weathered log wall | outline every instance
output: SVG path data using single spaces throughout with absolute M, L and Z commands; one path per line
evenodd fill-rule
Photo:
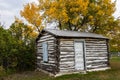
M 50 72 L 54 74 L 57 74 L 58 72 L 62 73 L 60 72 L 75 72 L 78 70 L 75 70 L 75 58 L 74 45 L 74 41 L 77 40 L 83 41 L 84 39 L 85 45 L 84 43 L 85 47 L 85 57 L 86 63 L 85 61 L 86 67 L 86 69 L 89 70 L 95 69 L 104 68 L 108 67 L 108 50 L 107 43 L 106 39 L 102 39 L 86 38 L 66 38 L 56 37 L 48 33 L 43 33 L 40 37 L 40 38 L 37 42 L 37 68 L 39 68 L 46 71 Z M 47 42 L 48 46 L 48 62 L 43 62 L 42 44 L 44 42 Z
M 75 58 L 74 47 L 74 40 L 72 39 L 60 39 L 60 46 L 59 44 L 60 48 L 59 46 L 60 50 L 60 64 L 59 69 L 60 67 L 60 72 L 69 72 L 74 71 L 75 64 L 74 63 L 75 61 L 74 56 Z
M 86 63 L 87 67 L 86 65 L 87 69 L 87 70 L 94 69 L 96 69 L 101 68 L 108 67 L 108 56 L 107 45 L 107 41 L 104 39 L 87 39 L 85 40 L 86 50 Z
M 58 67 L 57 66 L 56 55 L 55 57 L 56 51 L 56 38 L 52 35 L 51 35 L 48 33 L 43 33 L 40 38 L 37 42 L 37 68 L 39 68 L 46 71 L 50 72 L 54 74 L 56 73 Z M 43 42 L 47 42 L 48 48 L 48 62 L 43 62 L 43 57 L 42 48 L 42 44 Z
M 78 39 L 76 40 L 81 40 L 79 41 L 84 40 L 85 42 L 85 55 L 86 63 L 85 61 L 86 65 L 86 69 L 88 70 L 92 69 L 96 69 L 103 68 L 108 66 L 108 58 L 107 54 L 108 56 L 107 48 L 107 44 L 105 39 L 92 39 L 87 38 L 83 39 Z M 60 64 L 59 69 L 60 67 L 60 72 L 67 72 L 76 71 L 75 68 L 75 60 L 74 45 L 74 40 L 75 40 L 77 39 L 73 39 L 69 38 L 71 39 L 60 39 Z

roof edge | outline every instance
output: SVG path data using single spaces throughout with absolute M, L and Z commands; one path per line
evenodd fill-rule
M 60 35 L 58 35 L 51 32 L 49 30 L 55 30 L 55 29 L 44 29 L 39 33 L 39 35 L 37 36 L 37 38 L 36 38 L 36 43 L 41 35 L 42 35 L 43 32 L 46 32 L 56 37 L 63 37 L 64 38 L 66 37 L 66 38 L 80 38 L 80 37 L 77 36 L 75 37 L 75 36 L 60 36 Z M 102 36 L 102 37 L 92 37 L 92 36 L 91 37 L 85 37 L 83 36 L 81 38 L 107 39 L 106 40 L 109 40 L 109 38 L 108 37 L 104 37 L 103 35 L 100 34 L 97 34 L 98 35 Z M 65 31 L 65 30 L 56 30 L 56 31 Z M 90 33 L 90 34 L 96 34 L 96 33 Z M 78 32 L 78 31 L 73 31 L 73 32 Z M 87 33 L 87 32 L 83 32 L 83 33 Z M 66 30 L 67 32 L 68 30 Z M 89 33 L 89 32 L 88 32 Z

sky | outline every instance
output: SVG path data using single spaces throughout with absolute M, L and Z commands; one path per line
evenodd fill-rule
M 22 10 L 25 4 L 29 3 L 30 2 L 37 2 L 37 0 L 0 0 L 0 21 L 2 25 L 4 25 L 5 28 L 9 28 L 10 25 L 14 22 L 14 18 L 15 16 L 20 18 L 20 10 Z
M 25 4 L 26 4 L 30 2 L 37 2 L 37 0 L 0 0 L 0 21 L 4 26 L 5 28 L 9 28 L 10 25 L 14 22 L 14 18 L 15 16 L 21 18 L 20 15 L 20 10 L 22 10 Z M 113 14 L 115 17 L 116 19 L 119 15 L 120 17 L 120 0 L 117 0 L 116 8 L 116 12 Z M 115 0 L 111 0 L 113 1 Z

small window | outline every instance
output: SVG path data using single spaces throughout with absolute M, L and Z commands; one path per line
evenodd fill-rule
M 42 44 L 43 52 L 43 60 L 44 62 L 48 62 L 48 49 L 47 42 L 43 42 Z

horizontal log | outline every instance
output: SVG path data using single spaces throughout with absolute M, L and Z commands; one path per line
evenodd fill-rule
M 91 60 L 98 59 L 99 60 L 100 59 L 101 60 L 109 58 L 107 57 L 86 57 L 86 60 Z
M 70 54 L 66 55 L 60 55 L 60 57 L 61 59 L 66 58 L 74 58 L 74 54 L 70 55 Z
M 98 52 L 103 51 L 101 52 L 105 51 L 104 52 L 106 51 L 107 53 L 107 49 L 86 49 L 86 52 Z
M 47 58 L 50 60 L 48 61 L 55 61 L 55 59 L 56 58 L 52 57 Z
M 64 62 L 74 61 L 75 60 L 73 56 L 72 58 L 61 58 L 63 59 L 60 58 L 61 63 Z
M 89 45 L 93 45 L 92 44 L 97 46 L 98 45 L 106 45 L 106 43 L 84 43 L 89 46 Z
M 60 66 L 59 69 L 62 70 L 67 70 L 74 69 L 74 66 Z
M 56 50 L 48 50 L 48 53 L 51 54 L 55 54 L 56 52 Z
M 106 47 L 102 46 L 104 47 L 100 46 L 102 47 L 97 46 L 95 47 L 86 47 L 86 49 L 107 49 L 107 47 Z
M 106 51 L 87 51 L 86 49 L 86 54 L 108 54 L 108 52 Z
M 107 57 L 109 55 L 105 54 L 86 54 L 86 57 Z
M 55 44 L 51 45 L 48 44 L 48 47 L 55 47 Z
M 42 56 L 42 53 L 37 53 L 36 55 L 38 56 Z
M 70 49 L 74 50 L 74 48 L 72 47 L 60 47 L 60 50 L 65 50 L 63 49 L 67 50 L 71 50 Z
M 41 56 L 37 56 L 37 59 L 42 59 L 42 57 Z
M 51 40 L 43 40 L 38 43 L 42 43 L 45 42 L 50 43 L 54 43 L 56 41 L 53 39 L 49 39 Z
M 40 38 L 40 39 L 44 39 L 53 37 L 55 36 L 49 35 L 45 35 L 41 37 Z
M 87 63 L 85 64 L 88 66 L 94 66 L 106 64 L 109 63 L 107 61 L 103 61 L 101 62 L 97 63 L 99 62 Z
M 106 44 L 105 46 L 101 46 L 97 45 L 99 46 L 89 45 L 91 46 L 86 46 L 86 48 L 107 48 Z
M 107 50 L 107 48 L 99 48 L 95 47 L 97 48 L 86 48 L 86 50 L 96 50 L 94 51 L 99 50 Z
M 60 60 L 61 65 L 60 63 L 60 66 L 75 66 L 75 65 L 74 61 L 68 62 L 61 62 Z
M 53 42 L 48 42 L 48 45 L 52 45 L 55 46 L 55 43 Z
M 60 41 L 74 41 L 76 39 L 60 39 Z
M 90 55 L 93 54 L 91 55 L 96 54 L 105 54 L 105 55 L 109 53 L 106 51 L 87 51 L 86 49 L 86 55 Z
M 66 65 L 60 65 L 60 68 L 70 68 L 70 67 L 74 68 L 75 66 L 73 63 L 72 65 L 70 64 Z
M 60 52 L 74 52 L 74 50 L 70 50 L 62 49 L 64 50 L 60 50 Z
M 60 45 L 73 45 L 74 43 L 74 41 L 60 41 Z
M 60 47 L 60 51 L 63 52 L 70 51 L 74 51 L 74 48 L 72 47 Z
M 41 39 L 37 42 L 41 42 L 40 43 L 42 42 L 49 41 L 55 41 L 55 38 L 53 37 L 45 39 Z
M 41 65 L 50 66 L 56 66 L 56 64 L 48 63 L 44 63 L 46 62 L 41 61 Z
M 86 46 L 108 46 L 105 44 L 96 44 L 86 43 Z
M 98 51 L 88 51 L 90 52 L 86 51 L 86 55 L 107 55 L 109 53 L 106 52 L 104 52 L 100 51 L 102 52 Z
M 103 64 L 103 65 L 91 66 L 87 66 L 87 69 L 92 69 L 103 68 L 109 66 L 107 64 Z
M 48 45 L 48 50 L 54 49 L 53 50 L 56 48 L 54 46 L 52 47 Z
M 71 58 L 60 58 L 60 62 L 62 63 L 63 62 L 70 62 L 68 61 L 72 62 L 76 60 L 75 59 L 74 57 L 69 57 Z
M 37 47 L 42 47 L 42 44 L 41 43 L 37 43 Z
M 48 64 L 49 65 L 43 64 L 41 64 L 40 68 L 43 70 L 53 73 L 54 73 L 54 72 L 56 68 L 57 67 L 52 64 L 50 65 Z
M 64 45 L 60 45 L 60 47 L 74 47 L 74 45 L 72 44 L 62 44 Z
M 69 62 L 60 62 L 60 65 L 66 65 L 64 64 L 68 65 L 71 64 L 69 65 L 74 65 L 74 61 L 71 62 L 67 61 Z
M 48 51 L 55 51 L 57 50 L 50 48 L 52 49 L 48 49 Z
M 60 52 L 61 56 L 70 55 L 74 55 L 76 53 L 72 52 Z
M 94 63 L 105 62 L 109 60 L 105 59 L 103 60 L 96 60 L 90 61 L 86 61 L 86 63 Z
M 86 57 L 107 57 L 107 54 L 96 54 L 92 55 L 90 54 L 88 55 L 87 53 Z
M 50 57 L 48 58 L 55 58 L 55 56 L 56 55 L 52 54 L 47 55 Z
M 52 64 L 56 63 L 56 61 L 48 61 L 48 63 Z
M 60 57 L 61 61 L 66 60 L 64 61 L 74 60 L 75 56 L 73 55 L 69 56 Z

